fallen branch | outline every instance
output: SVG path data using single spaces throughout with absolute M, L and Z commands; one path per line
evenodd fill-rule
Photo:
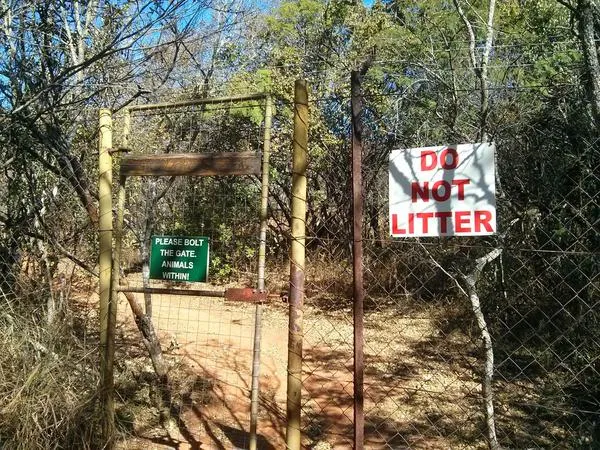
M 160 343 L 155 331 L 150 317 L 143 312 L 133 293 L 125 292 L 124 293 L 134 315 L 135 321 L 138 328 L 142 335 L 142 341 L 149 353 L 154 369 L 159 381 L 158 386 L 160 396 L 157 400 L 161 403 L 159 406 L 161 420 L 166 422 L 169 416 L 174 419 L 181 433 L 188 439 L 190 443 L 195 444 L 194 449 L 199 445 L 181 418 L 179 409 L 173 402 L 168 373 L 168 365 L 164 359 Z
M 142 341 L 149 354 L 155 371 L 161 384 L 168 385 L 168 366 L 164 359 L 160 343 L 151 320 L 143 311 L 141 307 L 135 299 L 134 293 L 124 292 L 126 298 L 134 315 L 135 322 L 139 331 L 142 335 Z

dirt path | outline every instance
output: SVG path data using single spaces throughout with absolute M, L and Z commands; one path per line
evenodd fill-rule
M 172 366 L 171 376 L 186 394 L 177 400 L 182 408 L 181 423 L 162 426 L 141 416 L 136 418 L 132 437 L 119 444 L 121 449 L 237 449 L 248 448 L 252 343 L 255 306 L 227 303 L 220 299 L 154 295 L 154 322 Z M 476 394 L 479 389 L 471 371 L 460 361 L 452 361 L 444 353 L 449 345 L 464 345 L 462 336 L 446 337 L 444 342 L 436 342 L 432 317 L 402 317 L 389 313 L 367 313 L 365 358 L 367 365 L 365 375 L 366 449 L 435 448 L 479 448 L 477 444 L 464 446 L 464 435 L 478 443 L 478 412 Z M 306 447 L 320 450 L 352 448 L 352 326 L 348 312 L 341 310 L 328 315 L 308 305 L 305 311 L 303 425 Z M 285 418 L 287 339 L 287 304 L 277 304 L 265 308 L 263 323 L 260 384 L 259 449 L 285 449 Z M 124 341 L 136 342 L 137 334 L 127 305 L 123 302 L 118 310 Z M 463 423 L 460 435 L 448 426 L 453 420 Z
M 153 299 L 153 320 L 164 350 L 173 366 L 170 375 L 179 385 L 191 384 L 189 395 L 181 400 L 184 427 L 170 427 L 164 430 L 149 430 L 146 436 L 154 441 L 155 449 L 166 443 L 170 448 L 247 448 L 249 422 L 251 367 L 255 307 L 251 305 L 227 304 L 221 299 L 155 295 Z M 281 408 L 285 403 L 285 374 L 287 323 L 281 320 L 283 311 L 267 311 L 264 316 L 263 349 L 261 356 L 261 412 L 259 425 L 261 448 L 281 448 L 282 442 L 281 430 L 285 414 Z M 135 333 L 125 302 L 119 308 L 123 329 Z M 136 448 L 134 440 L 122 448 Z

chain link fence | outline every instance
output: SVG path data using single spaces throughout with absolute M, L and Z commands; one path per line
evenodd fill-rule
M 401 129 L 367 135 L 364 158 L 365 388 L 365 447 L 370 449 L 435 448 L 487 448 L 489 436 L 482 391 L 485 363 L 484 343 L 463 281 L 480 258 L 495 252 L 482 270 L 476 288 L 491 339 L 494 357 L 492 390 L 496 436 L 502 448 L 595 448 L 600 440 L 600 341 L 598 321 L 600 247 L 599 232 L 600 140 L 591 133 L 576 129 L 558 148 L 559 137 L 516 126 L 496 135 L 499 235 L 491 238 L 388 239 L 387 158 L 390 149 L 428 143 L 441 138 L 431 123 L 423 124 L 409 143 L 399 140 Z M 98 441 L 96 414 L 98 377 L 97 248 L 96 231 L 66 180 L 15 154 L 15 161 L 1 172 L 0 274 L 2 361 L 0 445 L 18 448 L 2 436 L 16 435 L 43 448 L 50 441 L 75 449 Z M 243 448 L 248 444 L 250 363 L 255 309 L 217 299 L 197 301 L 183 296 L 153 295 L 152 320 L 173 373 L 172 396 L 164 411 L 157 406 L 156 378 L 127 304 L 121 299 L 117 337 L 117 424 L 126 448 L 195 443 L 209 448 L 230 445 Z M 311 129 L 308 202 L 302 415 L 303 446 L 317 450 L 352 448 L 353 444 L 353 354 L 351 222 L 347 121 L 340 119 L 338 136 L 329 136 L 320 128 Z M 216 247 L 210 269 L 221 285 L 255 284 L 259 194 L 257 180 L 142 180 L 133 181 L 128 199 L 127 232 L 123 268 L 130 285 L 144 286 L 143 268 L 150 231 L 198 233 L 212 237 Z M 262 137 L 261 123 L 246 104 L 246 110 L 183 110 L 176 113 L 140 117 L 131 146 L 141 152 L 259 149 Z M 258 449 L 276 449 L 285 446 L 285 400 L 287 309 L 284 296 L 265 311 L 263 338 Z M 290 105 L 279 99 L 271 174 L 267 285 L 271 293 L 288 290 L 288 243 L 291 118 L 283 114 Z M 322 123 L 323 115 L 348 117 L 345 98 L 329 97 L 311 101 L 311 122 Z M 396 119 L 375 117 L 375 100 L 367 95 L 367 116 L 373 124 Z M 95 160 L 83 160 L 88 173 L 95 174 Z M 528 89 L 521 100 L 540 96 Z M 115 141 L 123 139 L 117 126 Z
M 414 238 L 388 239 L 388 149 L 408 146 L 373 125 L 394 122 L 394 117 L 377 117 L 378 97 L 369 98 L 367 87 L 365 120 L 370 126 L 363 156 L 365 316 L 365 448 L 487 448 L 490 443 L 490 415 L 497 445 L 506 448 L 595 448 L 600 436 L 598 391 L 600 346 L 597 309 L 600 300 L 598 275 L 600 202 L 597 193 L 600 179 L 599 140 L 585 131 L 559 151 L 549 135 L 539 132 L 519 141 L 519 124 L 496 136 L 498 235 L 493 237 Z M 350 162 L 348 156 L 349 141 L 342 137 L 329 154 L 312 154 L 309 191 L 312 215 L 308 220 L 305 340 L 303 425 L 307 448 L 353 448 L 353 351 Z M 487 353 L 470 297 L 467 280 L 483 260 L 474 292 L 479 299 L 494 358 L 491 386 L 484 387 Z M 315 99 L 316 115 L 335 104 L 344 111 L 344 98 Z M 431 140 L 414 137 L 414 146 L 430 144 Z M 531 89 L 511 95 L 534 98 Z M 486 411 L 485 397 L 492 400 L 493 412 Z M 414 97 L 423 101 L 428 94 L 414 93 Z

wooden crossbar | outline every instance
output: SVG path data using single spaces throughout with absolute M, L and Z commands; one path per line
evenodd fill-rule
M 134 105 L 127 107 L 127 111 L 144 111 L 166 109 L 172 109 L 182 107 L 201 105 L 228 104 L 239 102 L 255 100 L 261 100 L 267 97 L 267 94 L 263 93 L 253 93 L 255 94 L 250 94 L 217 98 L 208 98 L 189 100 L 177 102 L 139 105 Z
M 261 175 L 261 154 L 253 152 L 233 152 L 229 153 L 197 153 L 175 154 L 145 155 L 127 155 L 121 159 L 120 173 L 121 177 L 138 176 L 213 176 L 236 175 Z

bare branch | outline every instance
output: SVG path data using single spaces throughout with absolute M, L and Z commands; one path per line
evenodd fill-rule
M 465 26 L 467 30 L 469 38 L 469 54 L 472 66 L 476 71 L 480 69 L 475 55 L 475 45 L 476 43 L 475 38 L 475 34 L 472 26 L 470 22 L 466 16 L 458 0 L 453 0 L 453 2 L 459 15 Z

